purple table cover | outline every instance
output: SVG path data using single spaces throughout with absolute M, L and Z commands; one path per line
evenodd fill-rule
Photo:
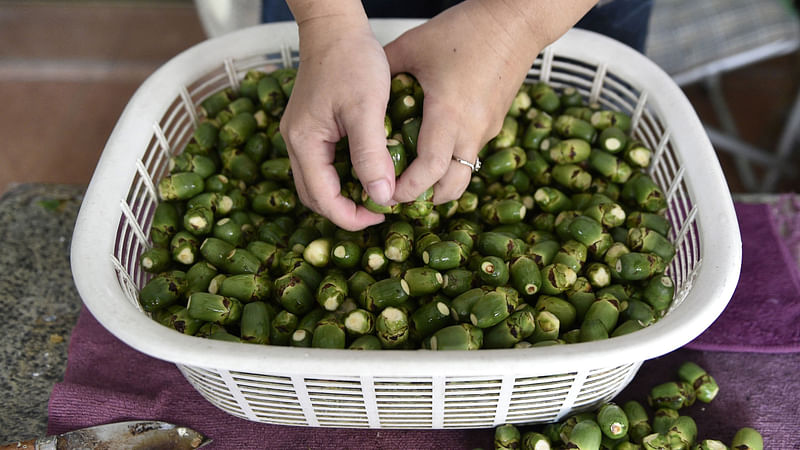
M 728 307 L 710 328 L 686 347 L 644 363 L 634 380 L 617 398 L 618 402 L 634 399 L 644 402 L 649 388 L 656 384 L 675 379 L 677 367 L 684 361 L 691 360 L 706 368 L 720 384 L 721 394 L 710 404 L 697 403 L 685 412 L 697 420 L 700 438 L 713 438 L 729 442 L 738 428 L 750 425 L 763 434 L 767 449 L 800 449 L 800 292 L 798 268 L 786 239 L 779 232 L 774 211 L 764 204 L 736 204 L 743 241 L 743 262 L 740 282 Z M 157 419 L 189 426 L 214 439 L 208 449 L 318 449 L 327 448 L 360 449 L 493 449 L 493 429 L 449 430 L 394 430 L 314 428 L 259 424 L 234 417 L 209 404 L 183 377 L 173 364 L 155 359 L 134 350 L 111 335 L 84 308 L 71 337 L 67 369 L 63 381 L 54 386 L 49 405 L 49 433 L 56 434 L 87 426 L 132 419 Z
M 739 282 L 728 305 L 714 324 L 686 347 L 699 350 L 757 352 L 773 353 L 796 352 L 800 349 L 800 270 L 794 255 L 789 246 L 794 245 L 793 236 L 783 236 L 777 222 L 788 219 L 765 204 L 737 204 L 736 209 L 742 240 L 742 265 Z

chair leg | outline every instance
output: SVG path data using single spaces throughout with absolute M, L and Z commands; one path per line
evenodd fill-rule
M 720 121 L 722 131 L 737 140 L 741 139 L 732 114 L 727 104 L 722 89 L 720 76 L 716 74 L 704 79 L 704 83 L 708 91 L 713 109 Z M 739 175 L 743 184 L 748 191 L 755 191 L 757 187 L 755 175 L 746 157 L 739 155 L 736 148 L 730 148 L 736 156 L 734 161 Z M 715 146 L 723 144 L 718 142 L 714 142 Z
M 777 171 L 785 176 L 798 176 L 798 168 L 786 164 L 774 155 L 766 152 L 761 149 L 741 140 L 731 136 L 727 133 L 713 127 L 704 124 L 705 129 L 707 134 L 717 150 L 724 151 L 758 163 L 764 166 Z
M 786 163 L 800 138 L 800 90 L 796 97 L 788 118 L 778 142 L 776 153 L 778 159 Z M 771 168 L 766 174 L 762 182 L 762 191 L 767 192 L 774 190 L 776 185 L 780 178 L 780 171 L 775 168 Z

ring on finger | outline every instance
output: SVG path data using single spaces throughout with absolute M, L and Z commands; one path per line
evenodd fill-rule
M 481 162 L 480 160 L 476 155 L 475 162 L 473 163 L 467 160 L 460 158 L 453 154 L 452 159 L 455 161 L 461 164 L 468 166 L 473 172 L 477 172 L 480 168 L 481 166 Z

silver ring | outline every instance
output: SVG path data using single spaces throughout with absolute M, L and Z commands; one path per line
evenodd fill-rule
M 454 155 L 453 154 L 452 159 L 455 161 L 464 165 L 468 166 L 473 172 L 477 172 L 480 168 L 481 166 L 481 162 L 477 156 L 474 164 L 466 160 L 460 158 Z

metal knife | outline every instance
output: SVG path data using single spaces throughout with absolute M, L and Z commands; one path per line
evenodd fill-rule
M 0 444 L 0 450 L 61 450 L 136 449 L 166 449 L 173 450 L 196 449 L 206 445 L 212 441 L 195 430 L 189 428 L 159 421 L 128 421 L 90 427 L 57 435 L 4 444 Z

